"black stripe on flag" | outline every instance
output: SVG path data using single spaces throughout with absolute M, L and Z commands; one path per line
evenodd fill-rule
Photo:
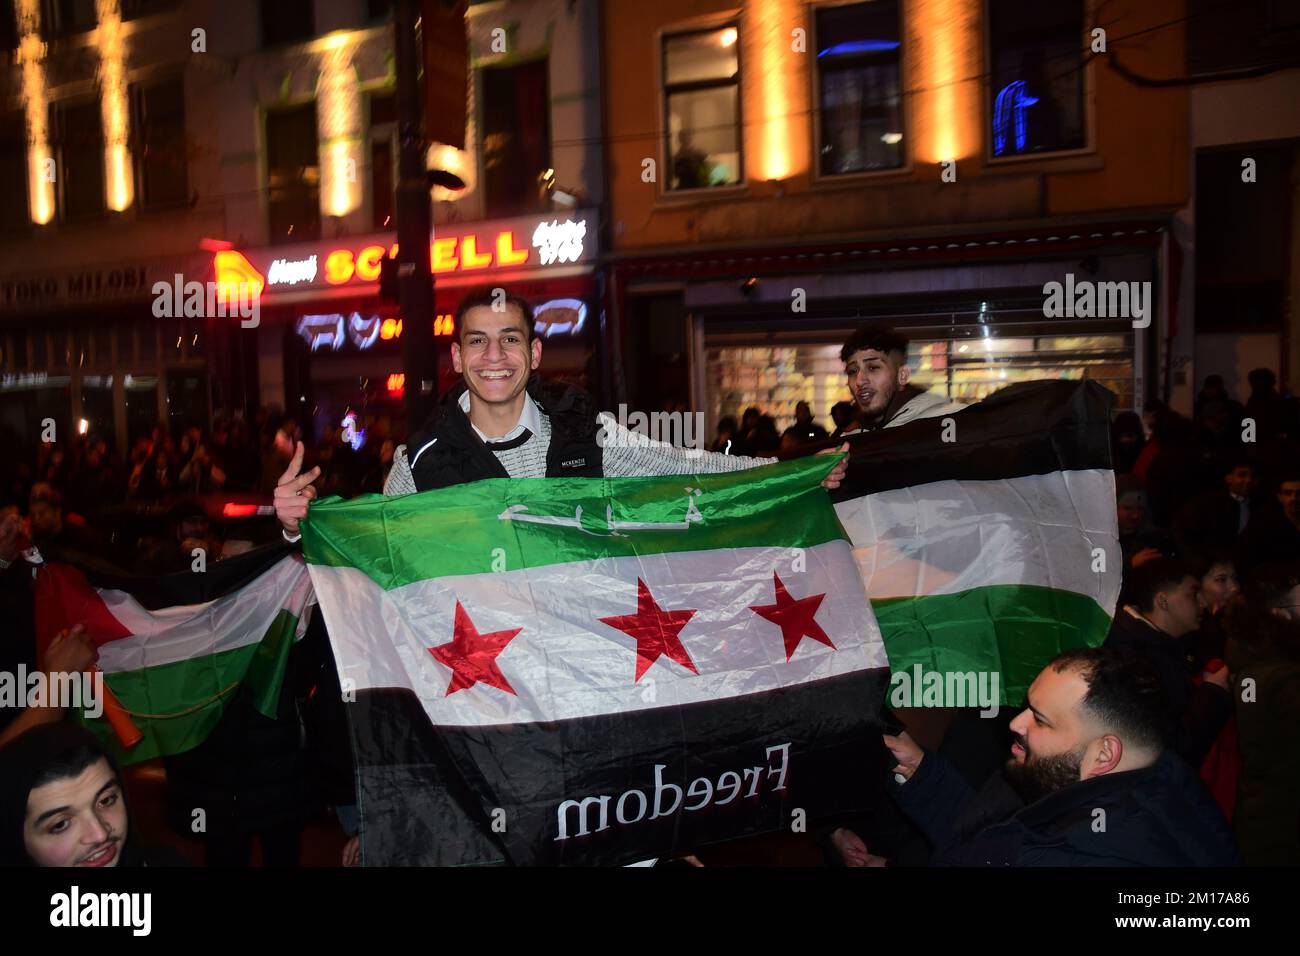
M 149 576 L 130 574 L 94 556 L 79 552 L 50 550 L 41 554 L 46 561 L 72 565 L 81 571 L 93 587 L 128 593 L 145 608 L 151 610 L 182 605 L 191 605 L 209 602 L 242 588 L 257 578 L 292 551 L 292 545 L 279 541 L 241 554 L 219 560 L 210 556 L 204 572 L 183 571 L 165 575 Z
M 950 416 L 928 418 L 850 438 L 850 459 L 845 481 L 831 495 L 835 503 L 870 494 L 945 480 L 992 480 L 1044 474 L 1065 470 L 1110 469 L 1110 413 L 1114 394 L 1099 384 L 1087 381 L 1017 382 Z
M 350 705 L 356 750 L 363 856 L 366 865 L 611 865 L 679 855 L 713 843 L 761 833 L 790 832 L 798 819 L 809 827 L 840 814 L 871 809 L 885 798 L 881 714 L 890 672 L 883 667 L 751 695 L 693 704 L 554 722 L 476 727 L 433 727 L 414 693 L 402 690 L 363 690 Z

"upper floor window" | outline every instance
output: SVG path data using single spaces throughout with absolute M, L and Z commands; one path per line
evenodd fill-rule
M 91 217 L 105 212 L 104 161 L 101 108 L 98 99 L 52 103 L 52 129 L 57 160 L 57 184 L 63 218 L 69 220 Z
M 370 161 L 373 226 L 378 230 L 393 228 L 395 201 L 396 135 L 396 112 L 395 93 L 389 89 L 370 94 Z
M 0 4 L 0 52 L 10 51 L 16 49 L 18 40 L 16 16 L 13 4 Z
M 1085 22 L 1085 0 L 988 0 L 988 30 L 991 76 L 989 91 L 990 142 L 992 156 L 1001 157 L 1079 149 L 1087 145 L 1084 102 Z
M 96 4 L 95 0 L 46 0 L 42 18 L 42 32 L 48 37 L 59 37 L 93 29 L 97 26 Z
M 146 207 L 182 203 L 189 198 L 187 169 L 188 163 L 183 77 L 178 76 L 167 81 L 135 90 L 134 104 L 136 113 L 133 125 L 137 141 L 137 163 L 140 181 L 139 193 L 142 205 Z
M 155 13 L 177 8 L 181 0 L 120 0 L 120 9 L 123 20 L 129 20 Z
M 296 108 L 269 112 L 266 117 L 269 234 L 271 242 L 289 242 L 318 239 L 320 235 L 320 173 L 315 103 L 308 103 Z
M 313 0 L 261 0 L 260 9 L 263 47 L 311 39 L 315 34 Z
M 549 122 L 548 61 L 543 59 L 508 67 L 486 67 L 480 70 L 482 97 L 481 113 L 483 182 L 486 216 L 491 218 L 525 214 L 545 209 L 540 178 L 551 165 L 551 147 Z
M 897 168 L 904 165 L 903 128 L 900 89 L 900 25 L 898 0 L 874 0 L 870 2 L 819 8 L 815 10 L 820 128 L 820 173 L 828 175 Z
M 26 128 L 24 113 L 20 111 L 0 112 L 0 233 L 21 230 L 29 224 Z
M 669 190 L 680 190 L 737 184 L 742 178 L 739 54 L 738 31 L 734 24 L 707 30 L 670 35 L 663 39 L 663 67 L 666 132 L 666 153 L 669 165 L 666 175 Z

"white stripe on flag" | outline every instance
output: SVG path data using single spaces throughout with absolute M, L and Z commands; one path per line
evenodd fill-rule
M 259 643 L 277 614 L 285 608 L 299 617 L 296 636 L 301 637 L 308 621 L 302 609 L 312 601 L 312 583 L 300 556 L 287 556 L 243 588 L 208 603 L 147 610 L 126 592 L 105 589 L 98 592 L 110 612 L 131 632 L 131 636 L 108 642 L 99 647 L 99 668 L 106 673 L 131 671 L 192 659 Z
M 1122 559 L 1117 534 L 1114 475 L 1110 470 L 1078 470 L 987 481 L 942 481 L 870 495 L 836 504 L 837 513 L 854 546 L 854 554 L 871 599 L 956 593 L 996 584 L 1038 585 L 1092 596 L 1103 609 L 1113 610 L 1119 595 Z M 1105 553 L 1105 573 L 1093 571 L 1096 547 Z
M 309 566 L 331 630 L 340 676 L 357 688 L 407 688 L 419 695 L 434 725 L 469 726 L 566 719 L 708 701 L 754 693 L 888 665 L 879 631 L 844 539 L 806 549 L 750 548 L 597 559 L 516 571 L 438 578 L 384 591 L 356 568 Z M 498 656 L 497 664 L 517 695 L 481 683 L 447 694 L 453 671 L 432 656 L 428 648 L 452 642 L 455 602 L 460 602 L 480 634 L 523 627 Z M 699 675 L 662 656 L 636 681 L 636 641 L 598 618 L 637 613 L 638 578 L 645 582 L 660 609 L 697 611 L 678 634 Z M 774 569 L 794 600 L 825 593 L 815 618 L 837 649 L 804 636 L 788 662 L 781 627 L 750 610 L 751 605 L 775 605 Z M 807 569 L 793 570 L 801 555 Z M 339 621 L 351 622 L 349 629 L 332 626 Z

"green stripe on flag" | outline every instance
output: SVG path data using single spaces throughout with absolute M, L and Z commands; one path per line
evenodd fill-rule
M 712 475 L 606 479 L 490 479 L 403 497 L 369 495 L 349 500 L 333 498 L 314 504 L 301 525 L 305 558 L 311 564 L 358 568 L 386 590 L 431 578 L 529 568 L 610 557 L 692 552 L 745 547 L 809 547 L 846 537 L 821 482 L 842 456 L 817 456 L 746 471 Z M 652 529 L 628 527 L 634 524 L 661 525 Z M 565 523 L 536 523 L 536 517 Z M 499 516 L 516 508 L 508 521 Z M 697 521 L 687 509 L 693 501 Z
M 918 664 L 927 672 L 1000 672 L 1001 704 L 1017 707 L 1023 704 L 1029 685 L 1052 657 L 1066 649 L 1102 644 L 1110 628 L 1111 618 L 1091 597 L 1066 590 L 1026 585 L 993 585 L 956 593 L 886 599 L 872 602 L 893 673 L 901 673 Z
M 106 718 L 89 719 L 81 715 L 82 722 L 108 746 L 122 764 L 127 765 L 185 752 L 201 744 L 220 721 L 225 708 L 243 686 L 247 686 L 253 706 L 268 717 L 274 717 L 299 617 L 284 608 L 275 616 L 262 641 L 238 648 L 138 670 L 106 673 L 103 680 L 143 735 L 142 741 L 125 751 Z

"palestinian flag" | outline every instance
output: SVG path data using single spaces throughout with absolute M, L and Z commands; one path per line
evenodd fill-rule
M 305 553 L 329 631 L 354 733 L 365 864 L 617 864 L 665 856 L 747 834 L 800 828 L 824 814 L 865 807 L 878 791 L 877 768 L 864 766 L 877 738 L 888 667 L 880 636 L 842 529 L 821 482 L 837 459 L 822 457 L 732 474 L 630 479 L 492 479 L 400 498 L 373 496 L 316 503 L 302 526 Z
M 291 645 L 306 632 L 308 606 L 315 601 L 304 561 L 281 544 L 208 564 L 206 570 L 153 577 L 132 576 L 82 560 L 76 565 L 54 560 L 36 567 L 37 640 L 42 648 L 58 632 L 80 622 L 99 650 L 98 666 L 109 694 L 102 718 L 82 717 L 125 765 L 188 751 L 202 742 L 215 727 L 235 693 L 246 685 L 259 712 L 274 718 Z
M 1107 635 L 1120 590 L 1122 565 L 1109 446 L 1111 393 L 1094 382 L 1030 382 L 1011 386 L 951 416 L 920 420 L 853 439 L 847 480 L 832 494 L 884 637 L 894 674 L 937 673 L 999 673 L 1002 704 L 1020 705 L 1030 683 L 1050 658 L 1068 648 L 1100 645 Z

